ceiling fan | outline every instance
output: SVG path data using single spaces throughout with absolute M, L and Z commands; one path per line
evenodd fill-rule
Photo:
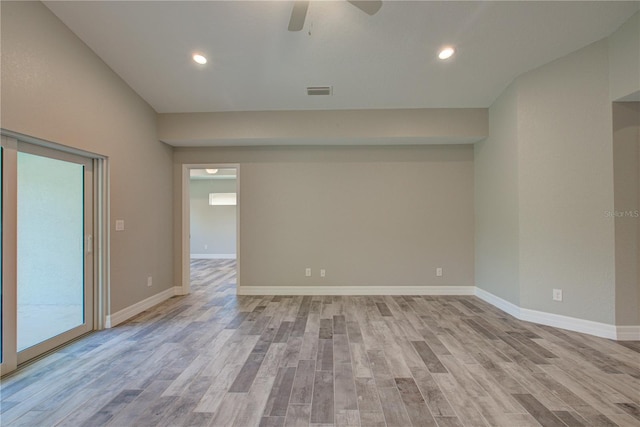
M 294 4 L 288 28 L 289 31 L 299 31 L 303 28 L 310 1 L 295 1 Z M 346 0 L 351 4 L 371 16 L 378 12 L 382 5 L 382 0 Z

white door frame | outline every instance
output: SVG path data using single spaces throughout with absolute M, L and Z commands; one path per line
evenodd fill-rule
M 237 196 L 236 213 L 236 294 L 240 287 L 240 209 L 241 205 L 240 188 L 240 164 L 234 163 L 204 163 L 202 164 L 182 164 L 181 177 L 181 188 L 182 198 L 181 202 L 182 212 L 181 237 L 182 242 L 181 265 L 182 275 L 181 279 L 180 294 L 185 295 L 190 293 L 190 206 L 190 169 L 236 169 L 236 192 Z

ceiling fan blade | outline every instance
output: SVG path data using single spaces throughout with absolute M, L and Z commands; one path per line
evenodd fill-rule
M 307 11 L 309 5 L 309 1 L 295 1 L 293 7 L 291 16 L 288 28 L 289 31 L 299 31 L 303 28 Z
M 349 0 L 347 1 L 369 15 L 373 15 L 379 11 L 382 6 L 382 0 Z

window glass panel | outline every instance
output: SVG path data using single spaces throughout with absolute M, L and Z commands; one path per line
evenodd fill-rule
M 18 156 L 18 285 L 17 347 L 20 351 L 67 331 L 84 323 L 84 169 L 82 165 L 21 152 Z

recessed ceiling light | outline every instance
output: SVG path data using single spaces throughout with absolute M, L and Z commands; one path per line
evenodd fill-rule
M 205 171 L 209 174 L 216 174 L 218 171 L 218 169 L 205 169 Z
M 448 46 L 441 49 L 438 55 L 439 59 L 444 60 L 451 58 L 454 54 L 456 50 L 452 47 Z
M 192 57 L 195 62 L 201 65 L 203 65 L 207 63 L 207 60 L 203 55 L 199 54 L 194 54 L 193 57 Z

